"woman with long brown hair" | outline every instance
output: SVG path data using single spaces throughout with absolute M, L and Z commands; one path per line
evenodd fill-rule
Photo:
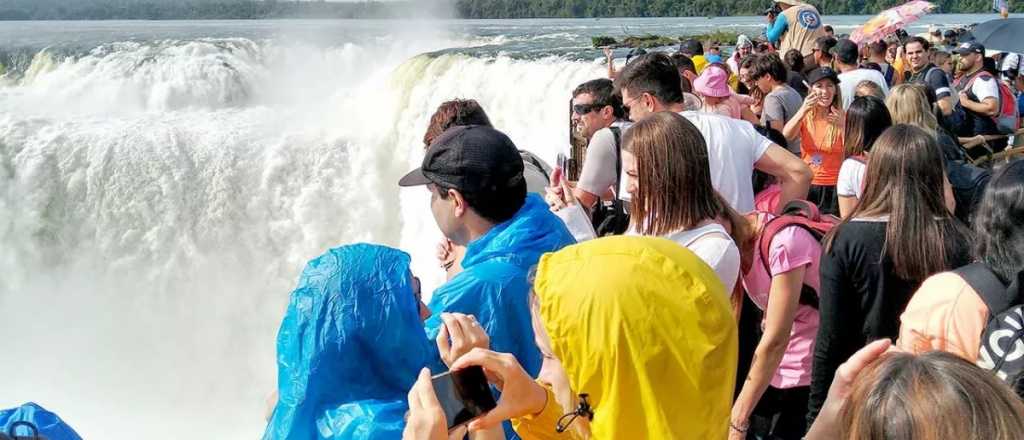
M 934 137 L 923 130 L 909 125 L 894 125 L 875 141 L 867 171 L 865 187 L 860 202 L 851 214 L 826 237 L 826 246 L 821 260 L 820 323 L 815 345 L 809 408 L 809 422 L 817 415 L 838 366 L 870 340 L 898 337 L 899 317 L 913 293 L 928 276 L 963 265 L 970 261 L 967 230 L 952 214 L 946 206 L 943 188 L 947 186 L 944 162 Z
M 807 77 L 811 87 L 802 107 L 785 125 L 783 135 L 790 141 L 800 140 L 801 156 L 814 173 L 807 199 L 818 206 L 822 213 L 835 215 L 839 214 L 836 186 L 841 165 L 844 158 L 843 152 L 845 115 L 843 108 L 838 76 L 832 68 L 822 67 L 813 70 Z
M 720 277 L 728 292 L 732 292 L 737 281 L 740 267 L 740 251 L 736 244 L 746 242 L 747 228 L 744 221 L 714 189 L 711 182 L 708 151 L 703 135 L 693 124 L 681 115 L 670 112 L 659 112 L 644 118 L 625 133 L 623 141 L 623 168 L 627 177 L 627 190 L 631 195 L 631 231 L 641 235 L 668 238 L 691 250 L 711 266 Z

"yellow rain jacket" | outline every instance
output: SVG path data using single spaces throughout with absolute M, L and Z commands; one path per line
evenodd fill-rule
M 670 439 L 718 440 L 727 438 L 738 354 L 737 330 L 724 287 L 712 269 L 686 248 L 663 238 L 619 236 L 590 241 L 543 256 L 538 267 L 535 289 L 540 305 L 540 313 L 556 354 L 565 368 L 574 393 L 586 393 L 595 415 L 589 427 L 594 440 Z M 567 439 L 567 435 L 555 433 L 555 422 L 563 412 L 549 391 L 548 405 L 541 414 L 516 420 L 517 431 L 526 439 Z

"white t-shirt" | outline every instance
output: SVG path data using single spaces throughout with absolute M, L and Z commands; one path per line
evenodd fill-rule
M 754 211 L 754 198 L 752 178 L 755 163 L 761 158 L 773 143 L 768 139 L 757 132 L 749 122 L 735 119 L 720 115 L 690 111 L 685 111 L 680 113 L 697 127 L 704 137 L 707 144 L 712 185 L 718 192 L 733 208 L 742 213 Z
M 616 161 L 616 147 L 615 136 L 611 129 L 605 128 L 596 132 L 590 140 L 586 152 L 577 187 L 599 197 L 603 196 L 607 190 L 615 185 L 616 177 L 615 171 Z M 632 123 L 627 121 L 616 121 L 611 127 L 617 127 L 623 136 Z
M 855 91 L 857 86 L 863 81 L 871 81 L 879 85 L 886 97 L 889 93 L 889 89 L 885 78 L 882 73 L 872 69 L 856 69 L 848 72 L 839 74 L 840 86 L 844 110 L 849 108 L 850 105 L 855 97 Z
M 704 226 L 690 230 L 673 233 L 663 238 L 671 240 L 687 248 L 693 252 L 712 268 L 726 287 L 726 294 L 730 296 L 737 281 L 741 264 L 739 250 L 723 226 L 717 223 L 711 223 Z
M 863 187 L 862 188 L 863 181 L 866 171 L 866 164 L 852 158 L 847 158 L 842 164 L 840 169 L 836 187 L 837 194 L 840 196 L 861 198 Z
M 985 99 L 990 98 L 999 99 L 999 89 L 997 80 L 993 77 L 983 77 L 979 76 L 971 83 L 971 92 L 975 95 L 977 102 L 983 102 Z

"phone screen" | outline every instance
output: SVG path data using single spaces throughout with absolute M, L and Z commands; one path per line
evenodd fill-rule
M 475 366 L 453 372 L 443 373 L 432 378 L 432 383 L 447 420 L 449 430 L 465 423 L 495 408 L 496 404 L 485 376 L 481 367 Z

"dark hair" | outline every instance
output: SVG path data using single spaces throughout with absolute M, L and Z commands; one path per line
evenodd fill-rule
M 880 56 L 884 57 L 887 53 L 888 49 L 888 45 L 883 41 L 877 41 L 869 44 L 869 53 L 873 55 Z
M 823 57 L 827 59 L 833 59 L 832 49 L 838 44 L 838 40 L 836 38 L 827 36 L 823 36 L 816 39 L 815 44 L 817 48 Z
M 690 57 L 682 53 L 677 52 L 671 55 L 672 60 L 678 70 L 692 71 L 695 74 L 697 74 L 695 65 Z
M 990 74 L 997 77 L 999 73 L 996 61 L 991 57 L 983 57 L 982 65 L 983 65 L 982 69 Z
M 588 94 L 592 96 L 595 104 L 600 104 L 612 107 L 615 117 L 620 119 L 625 117 L 621 95 L 614 90 L 614 83 L 609 79 L 601 78 L 588 81 L 580 85 L 573 91 L 572 96 L 574 98 L 582 94 Z
M 663 53 L 656 52 L 641 56 L 625 66 L 616 77 L 615 82 L 616 91 L 621 95 L 623 90 L 627 90 L 633 95 L 648 93 L 654 96 L 664 104 L 673 104 L 683 102 L 680 80 L 680 76 L 676 67 L 669 56 Z
M 878 72 L 882 72 L 882 68 L 881 67 L 878 63 L 872 62 L 867 62 L 862 65 L 862 68 L 867 69 L 878 71 Z
M 924 51 L 929 51 L 931 48 L 931 43 L 926 39 L 922 37 L 918 36 L 914 36 L 907 39 L 903 44 L 904 50 L 906 50 L 908 45 L 915 43 L 921 44 Z
M 494 191 L 482 191 L 477 193 L 467 192 L 457 189 L 465 200 L 468 206 L 477 214 L 495 224 L 502 223 L 511 219 L 522 207 L 525 203 L 527 192 L 526 179 L 522 178 L 508 188 L 490 188 Z M 449 188 L 435 184 L 441 200 L 447 200 Z
M 467 100 L 457 99 L 442 103 L 431 117 L 427 130 L 423 137 L 424 147 L 429 147 L 436 138 L 450 128 L 456 126 L 479 125 L 491 127 L 491 123 L 486 113 L 477 101 L 471 99 Z
M 787 73 L 786 66 L 776 53 L 772 54 L 757 56 L 748 68 L 751 79 L 756 80 L 766 75 L 770 76 L 774 81 L 782 83 L 786 82 L 787 78 Z
M 1024 270 L 1024 208 L 1024 161 L 1015 161 L 1001 168 L 992 177 L 976 212 L 973 223 L 976 236 L 974 251 L 975 258 L 982 261 L 1007 283 L 1016 278 L 1017 273 Z
M 864 189 L 860 202 L 851 214 L 826 237 L 826 252 L 830 250 L 835 237 L 850 220 L 860 217 L 888 216 L 884 249 L 884 254 L 892 263 L 893 272 L 900 278 L 910 281 L 922 281 L 930 275 L 951 268 L 946 243 L 959 240 L 966 240 L 969 235 L 947 210 L 944 199 L 945 165 L 941 150 L 934 136 L 919 128 L 898 123 L 887 130 L 875 141 L 865 177 Z
M 684 76 L 680 76 L 680 85 L 682 93 L 693 93 L 692 83 L 688 78 Z
M 797 72 L 801 72 L 805 70 L 805 57 L 798 49 L 792 49 L 785 53 L 784 58 L 785 62 L 788 66 L 790 70 Z
M 825 25 L 823 28 L 824 31 L 828 33 L 834 33 L 834 28 L 830 25 Z
M 857 156 L 869 151 L 879 136 L 892 125 L 892 119 L 889 111 L 884 101 L 873 96 L 861 96 L 853 99 L 846 114 L 845 137 L 845 157 Z

